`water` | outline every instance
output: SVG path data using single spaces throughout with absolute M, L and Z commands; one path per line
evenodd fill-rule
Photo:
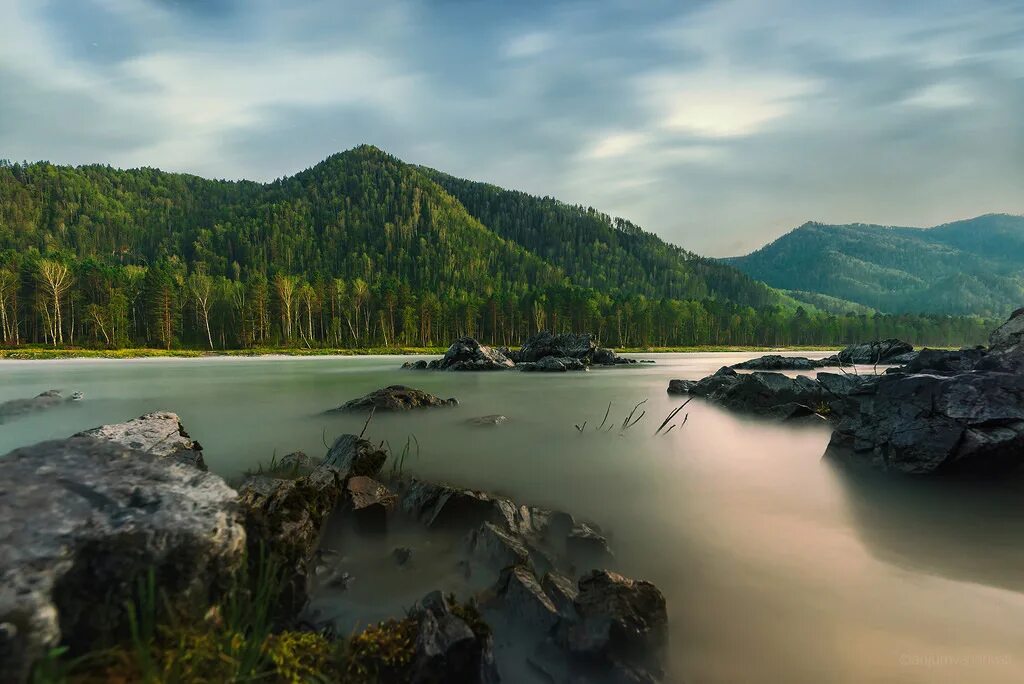
M 373 418 L 367 434 L 398 449 L 412 433 L 420 442 L 420 457 L 407 460 L 406 469 L 420 475 L 498 492 L 524 502 L 563 509 L 598 523 L 608 532 L 621 572 L 654 581 L 667 596 L 671 623 L 669 681 L 1007 682 L 1024 680 L 1024 499 L 1019 488 L 857 477 L 835 471 L 820 459 L 830 433 L 826 426 L 784 426 L 738 417 L 694 400 L 685 426 L 664 437 L 651 434 L 680 399 L 664 392 L 670 377 L 697 378 L 750 356 L 742 354 L 658 355 L 658 364 L 570 374 L 400 372 L 397 358 L 207 359 L 110 361 L 0 362 L 0 401 L 33 395 L 50 388 L 84 391 L 85 400 L 0 424 L 0 452 L 161 408 L 177 412 L 194 438 L 202 442 L 210 469 L 229 477 L 272 457 L 299 449 L 318 456 L 335 433 L 361 431 L 365 416 L 321 415 L 324 410 L 378 387 L 401 382 L 462 401 L 458 408 Z M 635 403 L 645 399 L 646 418 L 623 435 L 593 431 L 612 401 L 611 419 L 619 424 Z M 466 418 L 494 413 L 510 416 L 507 426 L 482 428 L 465 425 Z M 372 619 L 380 606 L 368 603 L 359 618 Z M 572 427 L 587 420 L 583 434 Z

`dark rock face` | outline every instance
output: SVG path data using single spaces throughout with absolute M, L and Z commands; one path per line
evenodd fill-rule
M 268 472 L 268 474 L 277 477 L 297 477 L 302 475 L 306 475 L 312 472 L 320 462 L 304 453 L 299 451 L 287 454 L 277 461 Z
M 405 512 L 429 527 L 453 527 L 467 529 L 479 526 L 485 522 L 500 522 L 504 520 L 501 501 L 484 492 L 447 486 L 413 479 L 407 483 L 401 494 L 401 506 Z
M 667 612 L 665 598 L 654 585 L 648 582 L 629 579 L 613 572 L 595 570 L 579 580 L 579 591 L 574 602 L 577 618 L 565 631 L 564 638 L 567 649 L 574 655 L 626 672 L 645 671 L 654 665 L 651 657 L 662 648 L 667 632 Z
M 429 363 L 425 360 L 417 360 L 403 363 L 401 367 L 408 370 L 425 370 L 429 368 Z
M 495 593 L 501 603 L 502 611 L 510 618 L 539 629 L 545 633 L 550 633 L 559 623 L 561 619 L 558 609 L 551 598 L 547 594 L 533 572 L 522 564 L 506 566 L 502 571 L 495 588 Z
M 443 682 L 458 682 L 468 684 L 491 684 L 499 681 L 493 653 L 493 638 L 479 627 L 474 632 L 474 626 L 455 613 L 445 597 L 439 592 L 433 592 L 422 599 L 412 611 L 412 617 L 418 620 L 418 635 L 416 640 L 414 662 L 409 681 L 415 684 L 433 684 Z
M 975 348 L 951 351 L 924 349 L 914 354 L 912 358 L 903 365 L 887 369 L 886 374 L 892 374 L 898 373 L 909 374 L 926 373 L 933 374 L 952 374 L 974 370 L 989 353 L 983 348 Z
M 4 484 L 0 486 L 0 668 L 4 681 L 26 681 L 32 663 L 62 640 L 73 648 L 86 648 L 98 640 L 127 633 L 126 603 L 135 598 L 136 581 L 152 570 L 175 610 L 197 619 L 220 591 L 225 590 L 245 557 L 246 535 L 235 492 L 219 477 L 176 460 L 136 450 L 110 440 L 89 436 L 77 436 L 12 451 L 3 458 Z
M 350 412 L 374 410 L 381 411 L 401 411 L 424 408 L 455 406 L 459 403 L 455 398 L 443 399 L 424 391 L 400 385 L 394 385 L 382 389 L 376 390 L 364 396 L 349 401 L 335 409 L 331 409 L 328 413 L 339 412 Z
M 79 436 L 89 436 L 112 441 L 130 448 L 164 458 L 172 459 L 205 470 L 207 469 L 202 454 L 202 446 L 191 438 L 184 429 L 178 416 L 170 412 L 153 412 L 123 423 L 102 426 L 80 433 Z
M 447 370 L 466 371 L 506 370 L 514 367 L 514 363 L 505 356 L 500 350 L 480 344 L 477 340 L 471 337 L 463 337 L 454 342 L 436 366 L 430 365 L 429 367 Z
M 614 349 L 599 347 L 595 349 L 592 359 L 594 365 L 610 366 L 619 365 L 630 365 L 640 363 L 635 359 L 622 357 L 617 354 Z M 643 361 L 643 363 L 653 363 L 653 361 Z
M 79 392 L 75 392 L 69 397 L 65 398 L 60 390 L 51 389 L 31 398 L 10 400 L 0 403 L 0 422 L 39 410 L 43 410 L 65 404 L 69 402 L 80 400 L 83 395 Z
M 778 355 L 767 355 L 736 364 L 731 368 L 746 370 L 776 371 L 787 370 L 812 370 L 819 367 L 819 362 L 805 357 L 789 357 Z
M 518 363 L 515 367 L 519 370 L 526 372 L 551 372 L 584 371 L 588 369 L 587 365 L 581 360 L 573 357 L 560 357 L 548 356 L 533 362 L 526 361 Z
M 370 533 L 382 532 L 386 529 L 388 512 L 394 508 L 397 498 L 386 486 L 367 476 L 357 475 L 349 478 L 346 483 L 347 502 L 351 509 L 354 524 L 359 531 Z
M 839 424 L 828 447 L 827 456 L 839 462 L 870 466 L 887 471 L 916 475 L 945 474 L 994 475 L 1019 470 L 1024 462 L 1024 376 L 1016 373 L 990 372 L 969 372 L 950 376 L 926 375 L 885 375 L 855 398 L 855 404 Z
M 523 344 L 516 362 L 536 362 L 547 357 L 568 358 L 576 359 L 589 364 L 597 348 L 590 333 L 581 334 L 567 333 L 555 335 L 548 331 L 543 331 L 531 337 Z

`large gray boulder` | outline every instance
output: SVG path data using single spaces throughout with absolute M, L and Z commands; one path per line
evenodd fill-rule
M 443 399 L 425 391 L 401 385 L 392 385 L 369 393 L 359 398 L 353 399 L 338 407 L 326 412 L 330 413 L 370 411 L 368 410 L 395 412 L 426 408 L 456 406 L 459 402 L 454 398 Z
M 115 442 L 136 450 L 164 458 L 168 458 L 206 470 L 206 466 L 202 455 L 202 446 L 186 432 L 177 414 L 170 412 L 160 411 L 143 415 L 135 419 L 123 423 L 104 425 L 78 434 L 85 436 L 90 436 Z
M 429 367 L 445 370 L 464 371 L 508 370 L 514 367 L 514 363 L 509 359 L 498 349 L 480 344 L 477 340 L 471 337 L 462 337 L 454 342 L 447 351 L 443 358 L 435 365 Z
M 777 355 L 766 355 L 732 365 L 732 369 L 748 370 L 771 371 L 796 370 L 812 370 L 819 367 L 820 362 L 804 357 L 797 357 Z
M 1024 461 L 1024 374 L 976 371 L 947 376 L 927 374 L 911 375 L 885 375 L 859 393 L 850 396 L 854 401 L 832 435 L 826 455 L 838 462 L 869 466 L 885 471 L 916 475 L 949 474 L 993 475 L 1019 471 Z
M 138 599 L 136 583 L 152 572 L 157 585 L 180 615 L 197 619 L 219 593 L 227 589 L 244 558 L 247 539 L 235 492 L 219 477 L 172 458 L 138 450 L 107 439 L 83 435 L 15 450 L 2 458 L 4 477 L 0 489 L 0 669 L 4 681 L 26 681 L 33 662 L 61 642 L 79 651 L 109 638 L 126 636 L 126 605 Z

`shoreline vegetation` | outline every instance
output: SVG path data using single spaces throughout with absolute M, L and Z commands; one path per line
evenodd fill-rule
M 442 356 L 449 347 L 393 347 L 337 348 L 268 347 L 224 350 L 137 348 L 111 349 L 43 347 L 26 346 L 14 348 L 0 348 L 0 360 L 121 359 L 166 358 L 254 357 L 378 356 Z M 739 352 L 828 352 L 838 350 L 837 346 L 806 346 L 796 345 L 779 347 L 732 345 L 696 345 L 698 346 L 634 347 L 616 349 L 616 353 L 635 354 Z

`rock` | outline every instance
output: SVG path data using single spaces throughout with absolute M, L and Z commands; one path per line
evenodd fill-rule
M 336 471 L 347 475 L 358 476 L 376 477 L 380 472 L 387 459 L 387 454 L 366 440 L 351 434 L 343 434 L 336 439 L 328 451 L 323 463 Z
M 566 358 L 573 358 L 589 364 L 596 350 L 596 346 L 590 334 L 582 334 L 566 333 L 554 335 L 549 331 L 542 331 L 530 337 L 523 345 L 515 363 L 526 362 L 536 362 L 547 357 Z
M 425 360 L 417 360 L 403 363 L 401 367 L 403 369 L 420 370 L 424 370 L 428 368 L 428 362 Z
M 1022 344 L 1024 340 L 1024 307 L 1014 311 L 1008 320 L 990 334 L 989 341 L 989 351 L 1001 354 L 1023 351 Z
M 472 529 L 486 522 L 505 523 L 506 519 L 502 510 L 503 504 L 513 508 L 511 502 L 493 497 L 487 493 L 412 479 L 406 483 L 401 494 L 401 507 L 405 512 L 429 527 Z
M 84 436 L 90 436 L 115 442 L 130 448 L 152 454 L 159 457 L 172 459 L 205 470 L 207 469 L 202 454 L 202 446 L 191 438 L 184 429 L 178 416 L 174 413 L 162 411 L 146 414 L 124 423 L 104 425 L 78 434 Z
M 975 371 L 948 376 L 930 375 L 884 375 L 850 398 L 855 402 L 833 433 L 826 455 L 837 462 L 869 466 L 886 471 L 917 475 L 944 474 L 995 475 L 1018 471 L 1024 462 L 1024 376 L 1018 373 L 986 372 Z
M 396 547 L 391 554 L 396 564 L 400 567 L 404 567 L 408 565 L 412 557 L 412 549 L 408 547 Z
M 983 348 L 978 348 L 950 351 L 944 350 L 924 349 L 916 353 L 901 366 L 887 369 L 886 374 L 902 373 L 907 374 L 925 373 L 936 374 L 952 374 L 974 370 L 989 353 Z
M 400 385 L 393 385 L 388 387 L 374 391 L 364 396 L 351 400 L 336 408 L 328 411 L 328 413 L 362 411 L 373 409 L 379 411 L 401 411 L 424 408 L 454 406 L 459 403 L 455 398 L 443 399 L 424 391 Z
M 30 412 L 55 407 L 83 399 L 82 392 L 73 392 L 70 397 L 65 398 L 60 390 L 52 389 L 41 393 L 35 397 L 26 399 L 16 399 L 0 403 L 0 423 L 9 418 L 13 418 Z
M 914 351 L 913 346 L 900 340 L 891 338 L 884 340 L 847 346 L 834 357 L 842 364 L 886 364 L 893 363 L 893 359 Z
M 508 417 L 500 414 L 493 414 L 491 415 L 481 416 L 467 419 L 466 423 L 480 427 L 500 426 L 508 422 Z
M 369 477 L 361 475 L 357 475 L 349 478 L 346 483 L 346 492 L 356 528 L 363 532 L 375 533 L 382 532 L 386 529 L 387 513 L 394 508 L 397 498 L 386 486 Z
M 414 684 L 433 684 L 441 682 L 456 682 L 467 684 L 491 684 L 500 681 L 494 661 L 493 640 L 485 626 L 471 624 L 454 612 L 452 607 L 440 592 L 433 592 L 422 599 L 412 611 L 412 615 L 418 622 L 418 634 L 416 639 L 414 660 L 409 680 Z
M 529 372 L 533 371 L 548 372 L 583 371 L 587 369 L 587 365 L 582 361 L 578 359 L 569 357 L 558 357 L 548 356 L 534 362 L 521 362 L 515 365 L 518 370 Z
M 570 559 L 581 564 L 601 564 L 608 561 L 612 557 L 606 538 L 600 534 L 592 527 L 586 523 L 576 522 L 566 538 L 566 552 Z
M 609 348 L 597 347 L 594 352 L 592 362 L 595 365 L 611 366 L 616 365 L 627 365 L 641 363 L 653 363 L 653 361 L 643 361 L 639 362 L 635 359 L 618 356 L 615 350 Z
M 565 632 L 565 644 L 571 654 L 589 660 L 642 671 L 654 666 L 667 634 L 667 613 L 665 600 L 661 592 L 650 582 L 633 580 L 613 572 L 593 570 L 578 582 L 579 592 L 574 602 L 577 619 Z
M 575 615 L 574 603 L 579 593 L 576 585 L 568 577 L 552 571 L 545 574 L 541 583 L 544 592 L 552 602 L 561 616 L 572 619 Z
M 292 478 L 310 474 L 316 468 L 320 461 L 313 458 L 300 451 L 287 454 L 280 459 L 273 463 L 272 467 L 267 470 L 267 474 L 274 477 L 285 478 Z
M 766 355 L 754 359 L 731 365 L 733 369 L 770 371 L 793 370 L 812 370 L 818 367 L 819 362 L 805 357 L 790 357 L 778 355 Z
M 514 363 L 503 354 L 500 350 L 482 345 L 475 339 L 471 337 L 462 337 L 454 342 L 436 367 L 442 369 L 457 371 L 471 371 L 506 370 L 514 367 Z
M 721 368 L 714 374 L 698 381 L 684 380 L 670 380 L 668 392 L 679 394 L 691 394 L 695 396 L 704 397 L 717 393 L 724 389 L 733 385 L 738 381 L 739 374 L 730 367 L 726 366 Z
M 79 653 L 111 638 L 127 635 L 126 603 L 136 599 L 136 582 L 152 571 L 163 595 L 182 618 L 199 620 L 211 601 L 228 588 L 245 555 L 246 536 L 235 492 L 219 477 L 170 458 L 136 450 L 114 441 L 82 435 L 15 450 L 3 457 L 4 478 L 0 488 L 0 668 L 3 681 L 26 681 L 32 663 L 61 642 Z
M 516 565 L 528 565 L 530 561 L 530 552 L 524 543 L 509 533 L 490 522 L 486 522 L 471 532 L 467 540 L 467 545 L 470 556 L 476 560 L 489 565 L 497 569 L 501 569 Z
M 559 611 L 551 599 L 545 592 L 531 569 L 524 565 L 508 566 L 502 571 L 495 589 L 495 593 L 503 614 L 520 623 L 546 633 L 552 631 L 559 622 L 560 618 Z

